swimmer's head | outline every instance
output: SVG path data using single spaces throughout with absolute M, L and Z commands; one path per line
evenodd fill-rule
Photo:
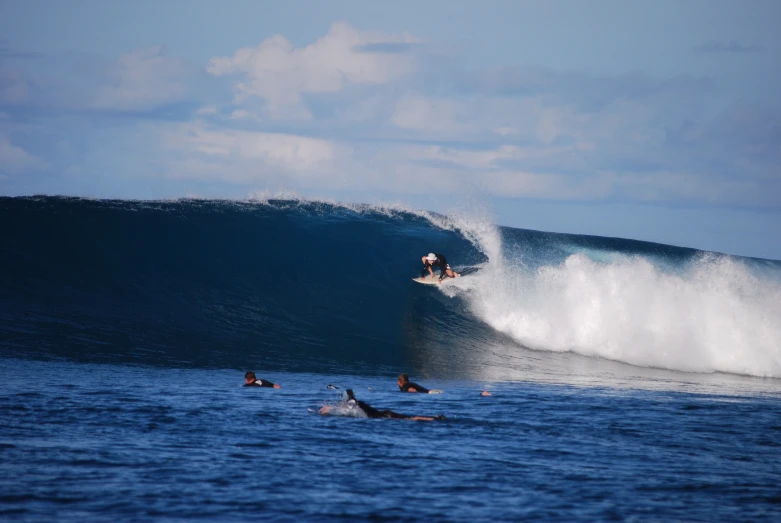
M 353 389 L 346 389 L 345 393 L 346 393 L 348 400 L 350 400 L 357 401 L 352 390 Z
M 254 372 L 253 371 L 249 371 L 245 373 L 245 380 L 247 383 L 251 383 L 255 381 L 256 381 L 256 376 Z

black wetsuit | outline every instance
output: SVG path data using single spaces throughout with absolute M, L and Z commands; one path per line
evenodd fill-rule
M 355 404 L 365 413 L 368 418 L 382 418 L 403 419 L 407 419 L 411 417 L 407 415 L 396 413 L 388 409 L 383 410 L 381 411 L 374 408 L 362 401 L 356 400 L 348 400 L 351 401 L 355 401 Z
M 421 272 L 421 278 L 424 278 L 429 265 L 433 268 L 439 268 L 440 272 L 440 280 L 447 276 L 446 271 L 450 268 L 444 255 L 438 253 L 434 253 L 437 258 L 437 260 L 433 262 L 428 262 L 424 267 Z
M 251 386 L 268 387 L 273 388 L 275 384 L 269 381 L 262 379 L 256 379 L 254 382 L 245 384 L 244 386 Z
M 415 391 L 413 392 L 425 393 L 429 393 L 429 389 L 421 386 L 413 382 L 408 381 L 399 387 L 402 392 L 409 392 L 410 387 L 414 387 Z

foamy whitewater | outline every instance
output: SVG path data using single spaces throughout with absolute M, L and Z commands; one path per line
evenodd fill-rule
M 696 372 L 723 372 L 768 377 L 781 377 L 781 284 L 776 280 L 755 275 L 745 263 L 732 257 L 709 254 L 700 256 L 678 270 L 672 271 L 640 256 L 617 257 L 608 263 L 594 260 L 583 254 L 573 254 L 561 263 L 536 268 L 488 263 L 483 271 L 458 283 L 476 316 L 494 328 L 509 335 L 525 347 L 539 350 L 568 351 L 644 366 Z M 445 292 L 459 293 L 452 284 Z

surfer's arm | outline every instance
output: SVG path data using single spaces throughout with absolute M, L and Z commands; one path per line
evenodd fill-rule
M 423 261 L 424 266 L 421 272 L 421 278 L 425 278 L 426 277 L 425 273 L 427 269 L 433 278 L 434 274 L 431 265 L 426 263 L 426 260 L 424 256 Z

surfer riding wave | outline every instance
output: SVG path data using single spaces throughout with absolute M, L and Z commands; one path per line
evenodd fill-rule
M 439 283 L 445 276 L 453 278 L 460 276 L 460 275 L 452 270 L 447 262 L 446 258 L 443 254 L 431 252 L 427 255 L 422 257 L 422 262 L 424 266 L 421 272 L 421 278 L 426 278 L 425 274 L 427 269 L 433 279 L 434 275 L 433 268 L 436 267 L 440 269 Z

